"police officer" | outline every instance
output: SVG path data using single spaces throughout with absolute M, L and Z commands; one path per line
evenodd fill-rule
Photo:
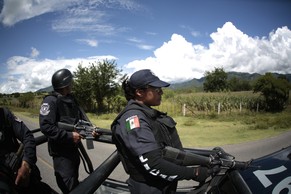
M 32 133 L 23 122 L 16 117 L 8 108 L 1 107 L 0 110 L 0 193 L 28 193 L 32 194 L 37 193 L 55 193 L 48 185 L 42 182 L 39 170 L 36 165 L 37 158 L 36 155 L 36 143 Z
M 129 80 L 125 80 L 122 85 L 128 104 L 112 123 L 111 127 L 113 134 L 113 140 L 120 154 L 125 171 L 130 175 L 127 181 L 131 194 L 158 194 L 175 193 L 177 186 L 177 181 L 185 179 L 188 180 L 192 179 L 197 181 L 202 182 L 212 173 L 212 170 L 205 167 L 188 167 L 182 166 L 174 161 L 170 161 L 163 158 L 162 154 L 164 146 L 169 146 L 182 149 L 182 145 L 175 126 L 175 121 L 164 113 L 152 108 L 152 106 L 158 106 L 161 102 L 163 92 L 162 87 L 168 87 L 170 84 L 161 80 L 148 69 L 143 69 L 132 74 Z
M 73 77 L 71 73 L 68 69 L 60 69 L 53 74 L 52 79 L 53 92 L 44 98 L 40 110 L 39 121 L 41 130 L 44 135 L 48 137 L 48 145 L 49 153 L 52 157 L 57 184 L 63 193 L 68 193 L 79 184 L 79 170 L 80 158 L 78 150 L 78 145 L 82 137 L 79 133 L 72 131 L 72 132 L 59 128 L 57 123 L 60 122 L 71 124 L 75 124 L 80 119 L 84 119 L 77 102 L 71 93 Z

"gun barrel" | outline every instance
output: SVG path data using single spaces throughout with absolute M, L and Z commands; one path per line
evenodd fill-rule
M 233 159 L 218 158 L 220 159 L 212 160 L 211 163 L 213 165 L 217 165 L 217 164 L 221 166 L 222 167 L 230 169 L 243 170 L 247 169 L 250 165 L 252 161 L 252 160 L 244 162 L 245 161 L 237 161 Z
M 112 135 L 112 131 L 108 129 L 100 128 L 96 128 L 96 132 L 101 134 L 104 135 Z

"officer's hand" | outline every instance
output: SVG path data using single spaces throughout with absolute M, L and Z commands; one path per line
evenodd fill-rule
M 204 167 L 197 167 L 194 172 L 195 174 L 194 178 L 192 178 L 196 181 L 200 182 L 204 182 L 209 176 L 208 172 L 208 168 Z
M 220 167 L 217 165 L 211 168 L 203 167 L 199 167 L 195 169 L 195 175 L 194 180 L 198 181 L 199 182 L 204 182 L 209 176 L 213 176 L 217 174 L 220 170 Z
M 31 169 L 29 165 L 26 161 L 23 161 L 21 166 L 18 170 L 17 177 L 16 176 L 15 184 L 20 186 L 23 187 L 27 187 L 29 185 L 30 179 L 30 175 Z
M 216 165 L 214 166 L 208 170 L 208 172 L 211 176 L 215 176 L 217 174 L 221 171 L 221 169 L 220 165 Z
M 97 138 L 101 136 L 101 134 L 95 131 L 92 131 L 92 136 L 95 138 Z
M 73 134 L 73 139 L 74 143 L 79 143 L 83 137 L 83 136 L 76 132 L 72 132 Z

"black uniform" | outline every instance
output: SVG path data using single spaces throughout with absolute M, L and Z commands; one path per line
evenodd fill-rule
M 23 122 L 16 117 L 6 108 L 0 108 L 0 188 L 1 194 L 5 189 L 8 190 L 16 187 L 17 193 L 53 193 L 49 186 L 41 182 L 41 178 L 39 170 L 35 164 L 37 160 L 36 155 L 36 147 L 35 140 L 33 135 Z M 11 160 L 11 156 L 15 154 L 18 150 L 20 145 L 18 142 L 19 141 L 24 145 L 23 154 L 23 158 L 18 162 L 20 162 L 17 168 L 19 168 L 22 160 L 24 160 L 29 163 L 31 170 L 30 179 L 30 183 L 27 188 L 17 187 L 14 184 L 14 179 L 13 174 L 18 172 L 12 172 L 11 166 L 6 163 Z M 12 193 L 12 191 L 7 193 Z
M 128 183 L 131 193 L 152 193 L 156 194 L 163 193 L 175 193 L 178 180 L 186 179 L 188 180 L 194 178 L 194 172 L 193 168 L 178 165 L 162 158 L 162 148 L 166 145 L 181 149 L 183 148 L 175 127 L 176 124 L 172 118 L 163 113 L 132 100 L 130 100 L 125 108 L 118 116 L 112 124 L 113 139 L 120 154 L 125 170 L 130 176 Z
M 54 92 L 52 94 L 44 98 L 41 106 L 39 119 L 41 131 L 48 137 L 48 144 L 49 154 L 53 157 L 53 161 L 56 179 L 59 187 L 63 193 L 67 193 L 77 186 L 79 183 L 78 179 L 79 173 L 79 169 L 80 159 L 78 149 L 78 145 L 73 142 L 73 137 L 72 133 L 58 127 L 57 123 L 60 122 L 71 124 L 75 124 L 79 119 L 83 119 L 77 103 L 72 95 L 63 96 L 58 93 Z

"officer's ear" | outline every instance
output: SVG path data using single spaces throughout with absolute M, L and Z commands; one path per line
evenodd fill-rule
M 135 91 L 135 95 L 139 98 L 143 98 L 144 97 L 146 93 L 146 89 L 136 89 Z

